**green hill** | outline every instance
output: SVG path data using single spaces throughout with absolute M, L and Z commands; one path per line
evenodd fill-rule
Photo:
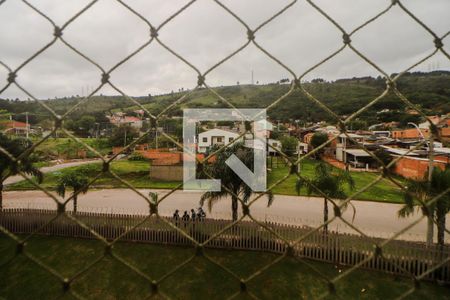
M 349 115 L 363 107 L 385 90 L 385 83 L 382 78 L 365 77 L 361 78 L 343 79 L 330 82 L 316 79 L 309 83 L 304 83 L 304 88 L 327 106 L 338 115 Z M 450 112 L 450 72 L 444 71 L 437 71 L 428 73 L 417 72 L 405 74 L 398 82 L 398 88 L 410 101 L 419 106 L 428 114 L 442 114 Z M 274 83 L 266 85 L 245 85 L 218 87 L 214 88 L 216 92 L 236 106 L 242 108 L 259 108 L 266 107 L 289 91 L 289 84 Z M 310 100 L 301 91 L 295 91 L 267 112 L 272 119 L 282 120 L 295 119 L 308 122 L 324 121 L 333 121 L 332 117 L 316 104 Z M 130 112 L 139 108 L 131 102 L 120 96 L 96 96 L 91 99 L 72 114 L 70 118 L 77 119 L 85 115 L 93 115 L 98 122 L 105 122 L 104 113 L 119 111 Z M 360 119 L 364 120 L 368 125 L 388 121 L 401 121 L 408 118 L 405 112 L 406 106 L 394 94 L 389 94 L 361 115 Z M 169 111 L 168 115 L 182 115 L 182 109 L 187 107 L 194 108 L 217 108 L 228 107 L 220 99 L 209 91 L 203 88 L 189 94 L 181 104 Z M 32 101 L 10 101 L 0 99 L 0 108 L 16 115 L 16 119 L 24 118 L 22 114 L 26 111 L 30 112 L 30 123 L 37 123 L 48 118 L 49 113 L 38 104 Z M 154 114 L 158 114 L 184 95 L 187 91 L 156 96 L 147 96 L 134 98 Z M 46 104 L 61 115 L 77 103 L 82 98 L 74 97 L 60 99 L 47 100 Z M 375 113 L 388 108 L 389 112 L 381 114 Z

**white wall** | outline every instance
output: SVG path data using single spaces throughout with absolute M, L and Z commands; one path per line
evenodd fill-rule
M 214 146 L 213 141 L 213 137 L 222 137 L 222 143 L 220 144 L 226 144 L 230 143 L 230 138 L 235 139 L 239 137 L 239 134 L 229 131 L 218 129 L 213 129 L 205 132 L 200 133 L 198 139 L 198 152 L 201 153 L 205 153 L 209 147 Z M 205 141 L 203 140 L 206 139 Z

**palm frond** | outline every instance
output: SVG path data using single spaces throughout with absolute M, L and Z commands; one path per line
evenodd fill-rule
M 58 195 L 64 198 L 65 196 L 66 187 L 64 183 L 60 181 L 56 187 L 56 191 Z
M 215 203 L 219 200 L 228 195 L 228 194 L 229 193 L 224 190 L 220 190 L 222 191 L 212 192 L 210 191 L 203 194 L 200 199 L 200 206 L 202 206 L 206 203 L 204 202 L 208 202 L 208 206 L 210 211 L 214 202 Z
M 398 212 L 398 216 L 402 218 L 408 217 L 414 213 L 414 207 L 408 206 L 409 205 L 404 205 Z

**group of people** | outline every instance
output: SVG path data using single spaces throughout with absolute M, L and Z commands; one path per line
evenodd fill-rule
M 194 209 L 191 209 L 191 213 L 189 215 L 188 211 L 184 211 L 183 215 L 180 217 L 179 211 L 178 209 L 174 211 L 173 218 L 174 220 L 176 225 L 178 226 L 180 219 L 182 220 L 185 225 L 190 221 L 194 222 L 198 221 L 202 221 L 205 219 L 206 215 L 202 207 L 199 207 L 196 213 Z

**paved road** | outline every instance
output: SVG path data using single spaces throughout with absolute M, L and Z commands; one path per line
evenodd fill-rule
M 317 226 L 322 221 L 323 199 L 309 197 L 287 196 L 276 195 L 272 206 L 267 208 L 266 198 L 261 198 L 251 206 L 252 215 L 262 221 L 267 220 L 276 221 L 281 223 Z M 401 205 L 371 202 L 353 201 L 357 211 L 353 224 L 369 235 L 380 237 L 387 237 L 410 224 L 420 216 L 419 215 L 405 219 L 399 219 L 396 214 Z M 132 191 L 124 189 L 110 189 L 106 190 L 91 190 L 86 194 L 79 197 L 79 211 L 130 212 L 145 215 L 148 211 L 148 206 L 145 200 Z M 56 208 L 54 202 L 41 191 L 13 191 L 4 193 L 4 207 L 31 207 Z M 182 211 L 198 207 L 201 192 L 177 191 L 161 202 L 159 209 L 162 215 L 171 215 L 176 208 Z M 406 235 L 401 236 L 402 239 L 424 241 L 427 221 L 423 220 L 410 229 Z M 215 205 L 212 212 L 208 214 L 213 217 L 230 218 L 231 204 L 229 200 L 225 199 Z M 341 232 L 356 233 L 353 229 L 345 225 L 341 220 L 332 224 L 330 228 L 337 229 Z M 166 190 L 152 190 L 158 193 L 160 199 L 169 192 Z M 350 209 L 342 215 L 351 222 L 352 213 Z M 145 195 L 151 190 L 139 190 Z M 450 224 L 448 217 L 447 222 L 447 229 Z M 445 239 L 450 241 L 448 234 Z
M 90 160 L 81 160 L 64 163 L 51 166 L 45 167 L 40 168 L 41 172 L 46 173 L 56 171 L 65 168 L 82 165 L 92 163 L 98 161 L 100 161 L 100 159 L 92 159 Z M 6 185 L 22 181 L 24 179 L 22 176 L 18 175 L 16 176 L 12 176 L 7 178 L 4 183 Z

